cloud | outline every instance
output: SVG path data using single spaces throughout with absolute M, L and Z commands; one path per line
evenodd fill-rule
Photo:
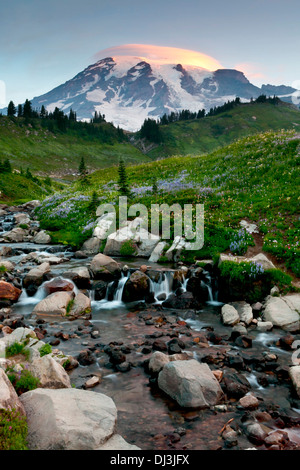
M 167 47 L 151 45 L 137 44 L 128 44 L 109 48 L 100 51 L 94 55 L 93 60 L 99 60 L 107 57 L 126 56 L 136 56 L 142 59 L 149 60 L 158 64 L 178 64 L 202 67 L 212 71 L 223 68 L 221 64 L 217 60 L 210 56 L 203 53 L 191 50 L 172 47 Z
M 234 68 L 235 69 L 244 73 L 249 80 L 252 81 L 262 82 L 268 80 L 268 78 L 266 74 L 262 71 L 262 67 L 260 64 L 247 62 L 243 62 L 235 65 Z

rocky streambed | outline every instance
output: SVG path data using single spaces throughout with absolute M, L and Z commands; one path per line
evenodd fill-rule
M 224 303 L 217 298 L 218 280 L 212 263 L 208 259 L 204 266 L 158 265 L 142 259 L 126 260 L 81 251 L 76 253 L 64 246 L 52 246 L 33 216 L 34 203 L 15 208 L 1 207 L 0 260 L 1 271 L 0 290 L 0 343 L 7 343 L 30 333 L 30 367 L 41 380 L 40 387 L 19 397 L 29 421 L 29 432 L 36 437 L 32 446 L 38 445 L 42 448 L 97 448 L 159 450 L 276 449 L 300 449 L 300 386 L 297 347 L 299 339 L 299 296 L 295 294 L 281 297 L 269 296 L 252 306 L 243 300 Z M 53 424 L 59 442 L 49 441 L 34 419 L 35 409 Z M 70 442 L 57 424 L 64 413 L 78 417 L 72 425 L 78 438 Z M 51 345 L 52 352 L 42 358 L 37 352 L 45 343 Z M 3 357 L 0 365 L 4 373 L 11 358 Z M 50 403 L 55 403 L 55 416 L 49 416 Z M 95 427 L 95 422 L 105 422 L 104 429 Z

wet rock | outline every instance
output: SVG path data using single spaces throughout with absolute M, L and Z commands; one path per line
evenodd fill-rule
M 300 398 L 300 366 L 291 366 L 289 370 L 289 374 L 292 381 L 294 387 L 299 398 Z
M 47 297 L 39 302 L 33 309 L 33 313 L 39 315 L 55 315 L 66 316 L 69 306 L 73 302 L 74 296 L 74 292 L 67 292 L 61 291 L 63 292 L 56 292 L 47 296 Z
M 76 358 L 80 365 L 85 366 L 91 365 L 92 364 L 96 362 L 96 360 L 94 356 L 90 350 L 88 349 L 81 351 Z
M 71 279 L 79 289 L 86 289 L 90 288 L 90 274 L 88 268 L 84 266 L 80 267 L 75 267 L 71 269 L 73 270 L 67 271 L 63 274 L 67 279 Z
M 233 302 L 232 304 L 237 311 L 241 322 L 246 323 L 244 324 L 248 325 L 252 322 L 253 318 L 253 314 L 251 306 L 247 303 L 243 301 L 238 301 L 240 302 Z
M 86 253 L 86 255 L 95 255 L 99 252 L 101 244 L 101 240 L 100 239 L 96 237 L 92 237 L 85 241 L 81 249 L 82 252 Z
M 76 318 L 84 316 L 86 318 L 90 318 L 91 310 L 91 299 L 84 294 L 80 292 L 76 295 L 76 296 L 69 310 L 67 305 L 66 315 L 68 315 L 69 319 L 76 319 Z
M 278 446 L 283 447 L 289 442 L 289 438 L 288 433 L 280 430 L 278 430 L 274 432 L 270 432 L 267 436 L 264 441 L 267 446 Z
M 4 239 L 6 242 L 19 243 L 23 242 L 28 233 L 28 231 L 23 229 L 19 227 L 15 227 L 17 228 L 14 228 L 10 231 L 5 233 L 2 235 Z
M 148 276 L 144 273 L 140 271 L 135 271 L 130 277 L 127 281 L 124 287 L 123 296 L 123 302 L 130 302 L 140 300 L 144 300 L 150 292 L 150 280 Z
M 273 323 L 269 321 L 258 321 L 256 327 L 257 330 L 261 332 L 264 332 L 272 330 L 273 326 Z
M 109 351 L 110 362 L 115 365 L 120 364 L 126 361 L 126 357 L 124 353 L 119 349 L 118 348 L 114 348 Z
M 162 304 L 163 307 L 166 308 L 183 309 L 198 308 L 199 304 L 197 300 L 196 300 L 191 292 L 184 292 L 178 296 L 174 294 L 169 295 L 169 297 Z
M 259 404 L 259 402 L 257 398 L 253 395 L 251 394 L 247 394 L 239 400 L 239 403 L 243 408 L 252 410 L 258 408 Z
M 235 343 L 238 346 L 244 348 L 251 348 L 252 346 L 252 338 L 248 336 L 244 335 L 240 335 L 240 336 L 236 338 Z
M 26 290 L 31 286 L 32 286 L 35 291 L 36 291 L 39 286 L 46 280 L 47 280 L 46 276 L 50 271 L 50 264 L 46 262 L 42 263 L 39 267 L 33 268 L 28 272 L 23 280 L 23 286 L 24 286 Z
M 162 340 L 158 339 L 153 342 L 152 347 L 154 350 L 161 351 L 167 351 L 168 349 L 166 342 Z
M 292 347 L 294 340 L 295 342 L 295 338 L 293 335 L 289 334 L 284 336 L 279 339 L 279 345 L 284 349 L 289 350 L 293 349 Z
M 266 437 L 267 437 L 267 433 L 266 432 L 258 422 L 251 422 L 247 425 L 246 429 L 246 433 L 248 437 L 249 440 L 253 443 L 257 445 L 259 445 L 263 444 Z
M 232 305 L 226 304 L 222 306 L 221 312 L 222 320 L 225 326 L 226 325 L 233 326 L 241 321 L 238 312 Z
M 125 361 L 121 363 L 116 365 L 116 370 L 120 372 L 128 372 L 131 368 L 131 364 L 129 362 Z
M 201 364 L 197 361 L 193 359 L 186 361 L 174 361 L 166 364 L 158 376 L 158 384 L 159 388 L 176 401 L 181 407 L 204 408 L 215 405 L 222 399 L 223 393 L 219 383 L 211 371 L 207 364 Z
M 101 280 L 94 283 L 93 282 L 94 297 L 96 301 L 101 300 L 105 298 L 107 290 L 107 282 Z
M 241 398 L 245 395 L 251 390 L 251 386 L 247 379 L 242 374 L 238 374 L 234 372 L 228 372 L 226 371 L 223 377 L 222 383 L 224 390 L 228 397 Z
M 60 291 L 73 291 L 74 287 L 73 283 L 61 278 L 55 278 L 50 281 L 45 283 L 43 286 L 47 294 L 47 295 Z
M 13 303 L 17 302 L 22 292 L 21 290 L 17 288 L 12 284 L 5 281 L 0 280 L 0 302 L 6 302 Z
M 85 382 L 85 388 L 92 388 L 99 384 L 101 380 L 99 376 L 94 376 L 92 377 Z
M 90 267 L 95 279 L 110 280 L 114 278 L 119 277 L 120 273 L 120 268 L 118 263 L 110 257 L 100 253 L 99 252 L 92 260 Z

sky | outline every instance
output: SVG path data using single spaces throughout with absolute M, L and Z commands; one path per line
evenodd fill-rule
M 114 0 L 9 0 L 0 0 L 0 108 L 12 100 L 17 104 L 47 92 L 73 77 L 98 59 L 106 57 L 107 50 L 126 50 L 123 45 L 148 45 L 188 50 L 208 56 L 212 62 L 224 68 L 233 68 L 243 71 L 251 82 L 259 86 L 264 83 L 292 85 L 300 82 L 300 39 L 299 28 L 300 4 L 299 0 Z

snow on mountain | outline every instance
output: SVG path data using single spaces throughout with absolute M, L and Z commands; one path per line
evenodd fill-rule
M 43 104 L 49 112 L 58 107 L 66 113 L 72 108 L 77 114 L 78 119 L 85 120 L 93 117 L 95 110 L 105 115 L 106 120 L 129 131 L 139 130 L 144 120 L 148 117 L 157 119 L 165 113 L 186 109 L 197 111 L 204 108 L 208 110 L 238 96 L 244 101 L 257 97 L 262 93 L 262 89 L 251 84 L 242 72 L 226 69 L 219 69 L 214 72 L 195 65 L 165 63 L 136 56 L 126 56 L 122 55 L 102 59 L 90 66 L 70 80 L 47 93 L 32 100 L 33 108 L 40 108 Z M 279 95 L 281 87 L 273 87 L 269 84 L 265 89 L 275 90 Z M 288 87 L 282 87 L 286 92 Z

